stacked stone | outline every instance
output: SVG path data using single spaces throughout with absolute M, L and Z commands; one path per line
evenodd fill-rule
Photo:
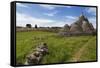
M 39 64 L 44 55 L 48 54 L 48 48 L 46 43 L 41 43 L 39 46 L 34 49 L 36 51 L 34 52 L 33 52 L 30 54 L 26 56 L 26 60 L 25 65 L 26 65 Z

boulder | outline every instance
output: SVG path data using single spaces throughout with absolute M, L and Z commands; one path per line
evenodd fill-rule
M 46 43 L 42 43 L 39 45 L 33 50 L 36 50 L 26 56 L 25 66 L 26 65 L 35 64 L 39 64 L 43 57 L 44 56 L 47 54 L 48 54 L 48 47 Z

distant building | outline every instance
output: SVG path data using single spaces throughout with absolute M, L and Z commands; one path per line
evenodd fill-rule
M 26 24 L 27 29 L 28 28 L 31 28 L 33 26 L 30 24 Z

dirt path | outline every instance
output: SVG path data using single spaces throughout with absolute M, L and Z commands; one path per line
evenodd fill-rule
M 92 39 L 88 40 L 89 41 L 83 45 L 82 46 L 78 51 L 79 52 L 76 52 L 73 56 L 71 60 L 72 62 L 76 62 L 80 60 L 80 58 L 87 46 L 90 46 L 86 44 L 89 44 L 87 43 L 91 41 L 91 40 Z

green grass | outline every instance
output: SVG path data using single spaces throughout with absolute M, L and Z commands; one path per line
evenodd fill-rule
M 96 60 L 96 36 L 78 36 L 74 37 L 76 36 L 70 37 L 61 37 L 56 35 L 56 33 L 48 32 L 36 31 L 32 31 L 30 32 L 17 32 L 16 39 L 16 57 L 17 63 L 22 63 L 22 65 L 25 61 L 25 56 L 31 52 L 38 44 L 42 42 L 46 42 L 48 46 L 49 50 L 49 54 L 45 56 L 43 57 L 45 58 L 43 58 L 41 63 L 44 64 L 53 63 L 57 63 L 70 62 L 71 58 L 72 60 L 73 55 L 77 53 L 80 49 L 81 48 L 85 45 L 86 45 L 86 49 L 85 47 L 84 52 L 82 52 L 82 55 L 81 55 L 79 60 L 82 61 L 92 61 Z
M 90 61 L 92 60 L 95 61 L 96 59 L 96 44 L 95 46 L 96 42 L 96 38 L 93 38 L 86 44 L 87 46 L 82 55 L 80 58 L 80 61 L 88 61 L 86 60 Z M 90 54 L 91 52 L 91 56 Z

